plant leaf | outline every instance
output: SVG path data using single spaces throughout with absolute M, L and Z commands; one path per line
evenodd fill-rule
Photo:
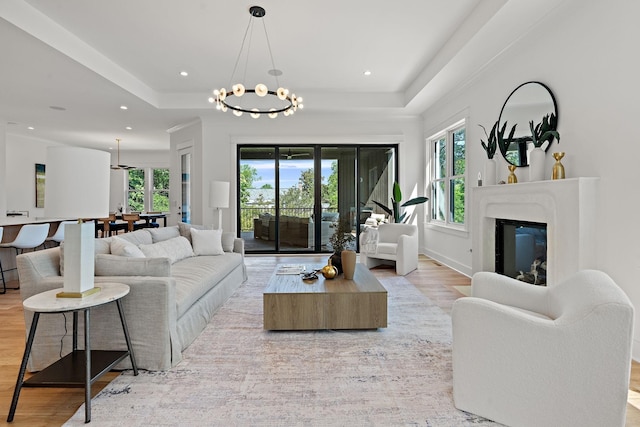
M 401 207 L 403 207 L 420 204 L 424 203 L 429 200 L 428 199 L 427 197 L 420 196 L 409 200 L 401 205 Z
M 391 217 L 393 217 L 393 213 L 391 209 L 377 201 L 374 200 L 373 202 L 377 205 L 383 210 Z
M 398 203 L 401 202 L 402 198 L 402 195 L 399 184 L 396 182 L 394 182 L 393 191 L 393 200 Z

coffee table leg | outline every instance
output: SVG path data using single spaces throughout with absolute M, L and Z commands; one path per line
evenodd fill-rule
M 23 357 L 17 380 L 11 404 L 9 413 L 7 418 L 7 422 L 12 422 L 13 420 L 24 378 L 26 367 L 33 343 L 38 322 L 40 313 L 36 311 L 33 316 L 32 322 Z

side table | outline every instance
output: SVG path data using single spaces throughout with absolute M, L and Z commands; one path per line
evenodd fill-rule
M 55 289 L 31 296 L 23 302 L 24 309 L 34 312 L 33 318 L 15 388 L 7 422 L 12 422 L 14 417 L 21 389 L 25 387 L 85 387 L 85 423 L 91 422 L 91 384 L 127 357 L 129 357 L 133 368 L 134 375 L 139 375 L 121 302 L 121 298 L 129 293 L 129 286 L 121 283 L 99 283 L 101 291 L 84 298 L 57 298 L 56 294 L 63 289 Z M 66 313 L 73 312 L 73 351 L 53 364 L 24 381 L 24 377 L 39 319 L 41 313 Z M 90 350 L 90 314 L 91 308 L 107 304 L 116 301 L 127 346 L 127 351 Z M 78 350 L 78 312 L 84 312 L 84 350 Z

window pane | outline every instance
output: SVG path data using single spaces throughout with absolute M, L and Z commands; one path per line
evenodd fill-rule
M 464 178 L 457 178 L 450 181 L 450 201 L 451 208 L 450 213 L 450 221 L 454 223 L 460 224 L 464 224 L 465 202 L 465 185 Z
M 465 127 L 460 129 L 456 130 L 452 133 L 453 141 L 453 171 L 452 175 L 458 176 L 459 175 L 463 175 L 465 172 L 465 144 L 466 146 Z
M 151 206 L 151 211 L 169 211 L 169 169 L 153 169 L 153 185 Z
M 144 170 L 140 169 L 133 169 L 128 171 L 129 183 L 128 199 L 127 203 L 129 211 L 144 211 Z
M 437 163 L 434 167 L 435 174 L 434 179 L 440 179 L 446 177 L 446 140 L 444 137 L 439 140 L 435 142 L 434 146 L 435 150 L 434 157 Z
M 445 201 L 445 181 L 440 180 L 433 183 L 433 193 L 432 197 L 433 201 L 432 205 L 433 207 L 432 218 L 436 220 L 444 221 L 446 208 Z

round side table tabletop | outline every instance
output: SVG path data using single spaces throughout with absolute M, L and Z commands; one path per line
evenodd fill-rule
M 129 286 L 121 283 L 100 283 L 95 285 L 102 290 L 98 292 L 83 298 L 57 298 L 56 294 L 63 292 L 62 288 L 46 291 L 32 296 L 23 301 L 23 305 L 26 310 L 44 313 L 49 312 L 60 312 L 80 310 L 105 304 L 120 299 L 129 293 Z

